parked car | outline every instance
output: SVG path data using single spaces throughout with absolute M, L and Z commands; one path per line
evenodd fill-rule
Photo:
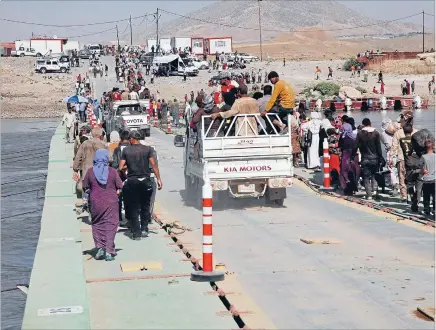
M 241 59 L 245 62 L 249 62 L 258 61 L 260 60 L 260 58 L 256 56 L 250 55 L 246 53 L 240 53 L 236 55 L 238 56 L 237 57 Z
M 198 69 L 200 70 L 204 70 L 209 69 L 209 62 L 205 60 L 201 60 L 201 59 L 196 58 L 192 60 L 192 64 Z
M 79 58 L 82 59 L 89 59 L 91 56 L 91 52 L 87 50 L 80 50 L 78 53 Z
M 35 71 L 39 72 L 44 74 L 48 72 L 59 72 L 64 73 L 70 70 L 70 66 L 69 62 L 65 63 L 60 62 L 58 59 L 37 59 L 35 67 Z

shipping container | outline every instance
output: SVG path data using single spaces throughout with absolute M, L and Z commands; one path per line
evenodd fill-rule
M 166 52 L 168 52 L 172 50 L 171 43 L 171 38 L 161 38 L 160 41 L 160 49 Z
M 172 49 L 176 48 L 177 50 L 181 49 L 183 52 L 186 48 L 190 48 L 191 46 L 191 38 L 189 37 L 172 37 L 171 40 L 171 45 Z
M 156 39 L 147 39 L 147 49 L 146 47 L 147 52 L 152 52 L 152 46 L 156 52 Z
M 204 39 L 202 38 L 193 38 L 192 37 L 191 42 L 192 53 L 196 55 L 203 55 L 205 51 L 204 46 Z
M 63 47 L 65 42 L 66 44 L 67 40 L 68 39 L 62 38 L 32 38 L 30 41 L 30 46 L 35 49 L 37 53 L 42 53 L 40 54 L 45 55 L 49 53 L 58 54 L 63 52 Z
M 231 53 L 232 51 L 232 37 L 221 37 L 219 38 L 209 38 L 205 39 L 205 50 L 209 55 L 216 54 L 217 51 L 219 54 L 224 53 Z
M 66 55 L 69 51 L 77 50 L 78 51 L 80 50 L 80 46 L 79 41 L 67 40 L 65 44 L 63 46 L 63 51 Z

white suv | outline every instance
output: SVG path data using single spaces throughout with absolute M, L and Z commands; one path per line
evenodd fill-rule
M 42 60 L 37 60 L 35 67 L 35 71 L 45 74 L 47 72 L 59 72 L 63 73 L 68 72 L 70 68 L 69 63 L 63 63 L 58 61 L 60 60 L 56 59 L 40 59 Z

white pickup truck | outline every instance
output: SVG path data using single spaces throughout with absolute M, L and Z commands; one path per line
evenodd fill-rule
M 214 194 L 226 193 L 235 198 L 253 197 L 257 198 L 265 196 L 266 200 L 282 206 L 286 195 L 286 188 L 292 186 L 293 168 L 291 138 L 290 133 L 281 136 L 274 128 L 273 134 L 267 134 L 265 121 L 258 114 L 236 115 L 225 132 L 223 120 L 218 130 L 211 133 L 210 128 L 213 122 L 205 126 L 205 120 L 211 121 L 210 116 L 202 117 L 201 127 L 196 134 L 190 127 L 185 143 L 184 160 L 185 188 L 188 195 L 200 191 L 206 176 L 209 178 Z M 235 130 L 236 136 L 230 136 L 233 127 L 246 125 L 253 126 L 254 120 L 258 126 L 253 129 L 259 131 L 259 135 L 252 136 L 243 133 L 244 129 Z M 271 114 L 266 120 L 271 124 L 273 119 Z M 287 121 L 290 125 L 291 116 Z
M 143 109 L 139 101 L 133 100 L 123 100 L 121 101 L 115 101 L 112 106 L 112 108 L 107 117 L 105 121 L 105 127 L 109 135 L 111 131 L 129 130 L 127 131 L 137 130 L 141 132 L 144 137 L 149 137 L 151 133 L 150 131 L 151 129 L 149 121 L 149 115 L 148 110 Z

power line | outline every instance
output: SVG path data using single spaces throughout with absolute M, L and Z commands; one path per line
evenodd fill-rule
M 105 30 L 97 32 L 87 34 L 72 36 L 71 36 L 64 37 L 69 39 L 72 38 L 76 38 L 88 36 L 95 35 L 103 33 L 114 30 L 117 28 L 115 27 Z
M 63 25 L 59 25 L 40 23 L 31 22 L 14 20 L 4 18 L 0 18 L 1 21 L 4 21 L 14 23 L 30 25 L 34 25 L 48 27 L 79 27 L 86 26 L 101 25 L 108 24 L 117 23 L 130 20 L 130 18 L 128 18 L 117 20 L 110 21 L 98 22 L 83 24 L 75 24 Z M 152 15 L 154 14 L 147 14 L 139 16 L 133 17 L 131 18 L 133 19 L 137 19 Z
M 435 17 L 435 15 L 427 13 L 424 12 L 425 15 L 431 16 Z
M 316 30 L 316 32 L 321 32 L 326 31 L 324 32 L 336 31 L 356 29 L 366 27 L 389 24 L 390 23 L 401 20 L 417 16 L 422 14 L 422 12 L 416 14 L 398 18 L 393 20 L 385 21 L 377 23 L 370 24 L 350 27 L 345 28 L 329 29 Z M 244 27 L 240 26 L 214 22 L 192 17 L 179 14 L 167 11 L 159 8 L 159 10 L 166 13 L 184 18 L 190 19 L 198 21 L 205 23 L 212 24 L 225 27 L 229 27 L 242 29 L 249 30 L 254 30 L 258 31 L 260 28 L 254 28 Z M 262 31 L 277 32 L 289 32 L 294 33 L 315 32 L 310 30 L 288 30 L 266 29 L 262 29 Z

